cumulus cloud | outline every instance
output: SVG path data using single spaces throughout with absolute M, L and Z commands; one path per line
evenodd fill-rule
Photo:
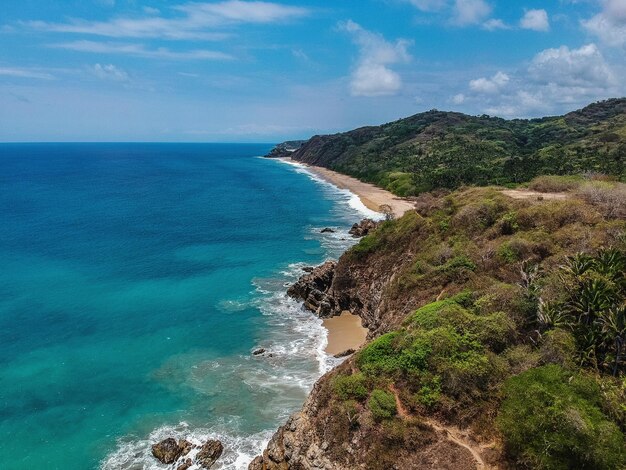
M 482 23 L 490 14 L 493 8 L 484 0 L 455 0 L 453 18 L 452 20 L 454 24 L 461 26 L 476 24 Z
M 605 45 L 616 47 L 622 47 L 626 46 L 626 0 L 604 0 L 602 3 L 602 11 L 589 19 L 582 22 L 583 27 L 590 33 L 598 37 Z
M 520 28 L 526 29 L 545 32 L 550 30 L 550 25 L 548 15 L 545 9 L 532 9 L 525 12 L 524 16 L 520 19 Z
M 99 78 L 103 80 L 113 81 L 118 82 L 124 82 L 129 80 L 129 76 L 128 73 L 112 64 L 104 65 L 98 63 L 93 66 L 91 70 L 94 75 Z
M 539 53 L 534 57 L 528 70 L 530 78 L 539 83 L 552 83 L 561 86 L 571 86 L 605 88 L 614 83 L 615 77 L 610 67 L 595 44 L 587 44 L 578 49 L 570 49 L 566 46 L 555 48 L 547 49 Z
M 510 81 L 510 77 L 505 73 L 501 72 L 497 72 L 493 77 L 489 78 L 484 77 L 469 81 L 469 86 L 471 90 L 480 93 L 490 94 L 497 93 L 503 89 Z
M 617 78 L 617 74 L 605 59 L 596 44 L 589 44 L 576 49 L 571 49 L 565 46 L 543 50 L 535 55 L 527 67 L 514 73 L 497 72 L 492 77 L 483 77 L 468 81 L 468 93 L 464 94 L 464 102 L 480 106 L 484 112 L 505 117 L 526 117 L 561 111 L 564 105 L 570 107 L 584 105 L 590 101 L 624 94 L 625 88 Z
M 214 3 L 189 3 L 173 7 L 182 16 L 171 18 L 158 16 L 158 10 L 152 9 L 145 12 L 150 16 L 141 18 L 118 18 L 107 21 L 89 21 L 76 19 L 66 23 L 53 23 L 41 21 L 33 21 L 22 23 L 28 27 L 49 32 L 84 34 L 118 38 L 157 38 L 173 40 L 222 40 L 228 38 L 228 34 L 206 30 L 226 25 L 239 24 L 265 24 L 285 21 L 306 16 L 310 12 L 306 8 L 261 1 L 230 0 Z
M 402 80 L 399 74 L 388 66 L 395 64 L 410 61 L 410 56 L 407 51 L 410 42 L 400 39 L 393 43 L 388 41 L 380 34 L 366 30 L 356 23 L 350 20 L 340 25 L 340 28 L 349 33 L 355 43 L 359 48 L 359 59 L 351 77 L 350 88 L 353 96 L 376 96 L 396 94 L 402 88 Z
M 128 44 L 82 40 L 69 42 L 52 44 L 47 47 L 70 50 L 81 52 L 108 54 L 117 54 L 156 59 L 179 60 L 229 60 L 234 57 L 218 51 L 206 50 L 175 51 L 165 48 L 148 49 L 143 44 Z

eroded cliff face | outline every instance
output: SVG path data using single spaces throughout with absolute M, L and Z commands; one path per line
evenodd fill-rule
M 287 291 L 289 295 L 304 302 L 304 307 L 323 318 L 331 317 L 348 311 L 361 317 L 364 326 L 368 328 L 370 339 L 397 328 L 408 313 L 414 310 L 440 291 L 426 287 L 417 295 L 413 292 L 399 292 L 393 286 L 396 276 L 411 264 L 414 250 L 419 249 L 419 240 L 404 246 L 390 246 L 382 253 L 378 251 L 374 253 L 357 254 L 350 252 L 343 255 L 338 262 L 329 261 L 315 268 L 311 272 L 304 275 Z M 358 231 L 359 237 L 375 227 L 368 226 L 368 231 Z M 415 213 L 413 217 L 417 220 L 421 217 Z M 359 226 L 366 226 L 363 220 Z
M 262 456 L 258 456 L 249 466 L 249 470 L 352 470 L 356 469 L 399 470 L 428 469 L 471 470 L 503 468 L 500 452 L 491 441 L 478 442 L 471 437 L 469 432 L 440 423 L 434 419 L 415 416 L 401 408 L 402 423 L 391 426 L 379 426 L 367 410 L 356 408 L 350 411 L 333 399 L 332 382 L 337 373 L 353 367 L 350 359 L 341 366 L 320 379 L 316 384 L 301 411 L 293 414 L 283 426 L 274 434 Z

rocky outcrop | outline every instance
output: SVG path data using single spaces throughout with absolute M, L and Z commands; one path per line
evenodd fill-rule
M 223 446 L 221 442 L 217 440 L 209 440 L 202 446 L 200 450 L 196 456 L 196 461 L 202 468 L 209 469 L 217 460 L 221 455 L 223 451 Z
M 499 468 L 498 464 L 486 464 L 474 457 L 471 448 L 449 435 L 446 429 L 431 425 L 427 419 L 407 418 L 408 422 L 403 437 L 385 435 L 386 431 L 377 426 L 363 409 L 350 418 L 329 396 L 335 371 L 328 374 L 318 381 L 301 411 L 292 415 L 285 424 L 274 434 L 262 455 L 255 458 L 249 465 L 248 470 L 352 470 L 356 469 L 397 470 L 445 469 L 452 470 L 482 470 Z M 339 368 L 352 367 L 349 361 Z
M 362 219 L 361 222 L 353 224 L 349 232 L 354 238 L 360 238 L 366 236 L 369 232 L 373 230 L 377 227 L 378 223 L 370 219 Z
M 329 261 L 304 274 L 295 284 L 288 289 L 288 295 L 304 302 L 304 307 L 322 318 L 326 318 L 338 315 L 345 310 L 361 316 L 364 326 L 370 330 L 370 337 L 386 332 L 399 325 L 408 312 L 420 306 L 420 298 L 408 295 L 389 296 L 384 293 L 394 281 L 396 274 L 411 260 L 399 253 L 391 252 L 382 257 L 376 256 L 366 260 L 353 256 L 348 253 L 343 255 L 338 262 Z M 425 290 L 425 295 L 433 294 Z
M 289 157 L 304 144 L 305 141 L 301 140 L 297 140 L 293 141 L 288 141 L 278 144 L 264 157 L 269 158 L 284 158 Z
M 288 295 L 296 299 L 303 301 L 306 308 L 321 317 L 328 317 L 333 315 L 336 311 L 334 302 L 331 296 L 327 294 L 332 284 L 336 263 L 332 261 L 328 261 L 323 264 L 313 269 L 311 272 L 304 275 L 292 286 L 288 290 Z
M 165 464 L 171 464 L 177 461 L 181 456 L 185 455 L 193 448 L 191 443 L 183 439 L 177 442 L 174 438 L 167 438 L 158 443 L 154 444 L 152 447 L 152 453 L 155 458 Z
M 172 464 L 188 454 L 193 449 L 199 447 L 184 439 L 178 441 L 171 437 L 152 445 L 152 455 L 163 464 Z M 217 440 L 209 440 L 201 446 L 195 458 L 195 463 L 203 468 L 208 469 L 214 464 L 221 455 L 223 451 L 223 446 L 221 442 Z M 187 458 L 181 461 L 175 470 L 186 470 L 195 464 L 191 458 Z

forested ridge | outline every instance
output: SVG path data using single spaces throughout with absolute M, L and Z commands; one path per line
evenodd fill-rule
M 588 173 L 602 173 L 625 181 L 626 139 L 626 98 L 617 98 L 591 104 L 585 108 L 560 116 L 526 120 L 518 119 L 509 120 L 485 115 L 471 116 L 460 113 L 432 110 L 379 126 L 370 126 L 332 135 L 318 135 L 303 143 L 299 149 L 288 154 L 295 160 L 332 169 L 378 185 L 402 196 L 410 196 L 437 188 L 453 189 L 465 185 L 508 185 L 526 182 L 539 175 L 562 175 Z

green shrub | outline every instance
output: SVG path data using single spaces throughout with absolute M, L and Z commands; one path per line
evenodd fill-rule
M 600 389 L 594 379 L 578 373 L 572 373 L 556 365 L 550 365 L 530 370 L 508 380 L 505 385 L 505 396 L 497 421 L 504 438 L 507 451 L 522 466 L 535 469 L 617 469 L 626 466 L 626 449 L 624 437 L 617 425 L 602 412 Z
M 393 332 L 381 336 L 372 342 L 360 352 L 357 358 L 357 366 L 368 375 L 377 375 L 383 373 L 394 373 L 398 368 L 398 360 L 394 345 L 394 341 L 400 336 L 400 332 Z
M 438 403 L 441 395 L 441 379 L 439 376 L 435 376 L 429 380 L 422 381 L 422 385 L 418 392 L 416 393 L 415 397 L 419 403 L 427 407 L 432 407 Z
M 389 392 L 379 389 L 375 389 L 372 393 L 367 403 L 368 407 L 376 421 L 382 421 L 386 419 L 389 419 L 396 415 L 397 411 L 395 397 Z
M 367 382 L 365 376 L 361 373 L 356 373 L 352 375 L 339 375 L 333 379 L 332 384 L 333 390 L 338 397 L 343 400 L 353 400 L 362 401 L 368 396 Z

